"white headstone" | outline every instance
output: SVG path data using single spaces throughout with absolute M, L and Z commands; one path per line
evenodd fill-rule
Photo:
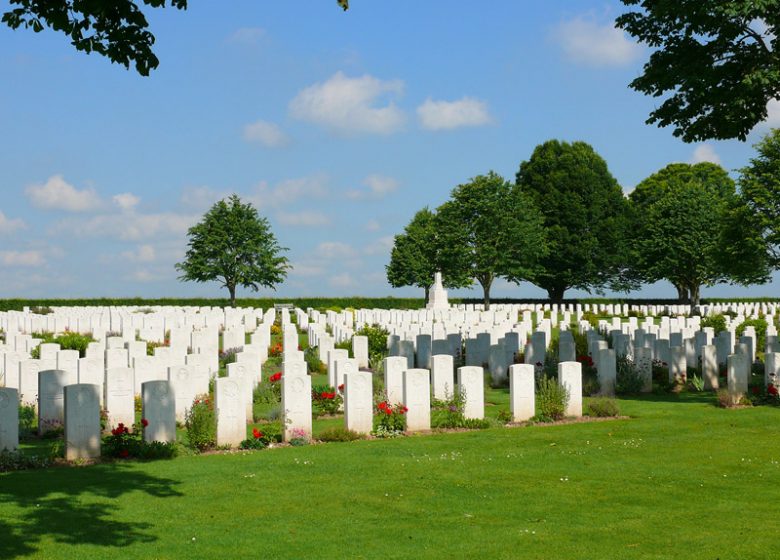
M 236 446 L 246 439 L 246 426 L 247 422 L 246 409 L 241 388 L 237 378 L 226 377 L 215 379 L 215 396 L 216 430 L 216 441 L 218 446 Z
M 344 380 L 344 416 L 346 429 L 365 434 L 369 433 L 373 430 L 372 378 L 371 373 L 355 369 L 346 374 Z
M 407 361 L 405 357 L 398 356 L 394 357 L 386 357 L 383 364 L 385 386 L 387 401 L 393 405 L 404 402 L 403 391 L 403 375 L 407 368 Z
M 148 381 L 142 384 L 143 418 L 147 420 L 148 424 L 144 431 L 144 441 L 149 442 L 155 441 L 172 443 L 176 441 L 176 418 L 175 397 L 172 384 L 166 380 L 158 380 L 154 381 Z
M 64 387 L 65 456 L 67 460 L 85 459 L 96 458 L 100 456 L 100 417 L 99 386 L 92 384 L 75 384 Z
M 305 367 L 302 374 L 294 369 L 286 368 L 281 380 L 281 400 L 282 418 L 284 429 L 283 440 L 288 441 L 294 437 L 296 432 L 310 438 L 312 433 L 311 377 L 305 373 Z M 298 365 L 297 361 L 292 365 Z
M 535 377 L 534 366 L 530 364 L 516 364 L 509 367 L 510 385 L 510 410 L 513 421 L 518 422 L 524 421 L 532 418 L 535 414 Z
M 433 396 L 435 399 L 444 400 L 454 395 L 454 361 L 452 356 L 448 354 L 432 355 L 431 362 L 432 366 L 431 373 Z
M 558 383 L 567 389 L 569 396 L 565 411 L 565 416 L 582 417 L 582 365 L 578 362 L 562 362 L 558 364 Z
M 38 397 L 38 431 L 40 435 L 62 426 L 64 421 L 64 389 L 68 376 L 66 372 L 58 370 L 48 370 L 39 372 Z
M 425 430 L 429 430 L 431 418 L 430 407 L 430 392 L 429 371 L 425 369 L 408 369 L 403 374 L 403 401 L 408 410 L 406 414 L 407 430 L 411 432 Z
M 484 418 L 484 373 L 483 368 L 475 366 L 466 366 L 458 368 L 458 386 L 464 397 L 464 418 L 479 419 Z
M 104 398 L 105 406 L 108 416 L 108 425 L 114 428 L 117 424 L 122 423 L 127 426 L 133 425 L 135 421 L 135 409 L 133 369 L 125 367 L 126 368 L 114 368 L 106 370 L 105 377 Z
M 18 448 L 19 438 L 19 392 L 14 388 L 0 388 L 0 452 L 5 450 L 9 451 L 13 451 Z

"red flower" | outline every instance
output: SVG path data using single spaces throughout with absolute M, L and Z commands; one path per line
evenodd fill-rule
M 378 404 L 378 409 L 384 411 L 387 407 L 388 406 L 386 402 L 384 401 Z
M 129 451 L 126 449 L 121 449 L 118 454 L 120 458 L 127 458 L 129 455 Z
M 269 381 L 272 383 L 278 382 L 281 378 L 282 377 L 282 373 L 281 372 L 277 372 L 269 377 Z
M 402 409 L 402 413 L 404 413 L 408 412 L 408 409 L 405 405 Z
M 393 412 L 391 408 L 390 409 L 389 407 L 385 409 L 385 413 L 388 415 L 392 415 Z
M 144 418 L 142 418 L 141 423 L 143 427 L 147 427 L 149 424 L 148 420 Z
M 341 392 L 345 391 L 344 390 L 344 384 L 340 384 L 338 387 L 338 391 Z
M 778 390 L 773 384 L 769 384 L 767 387 L 767 393 L 770 395 L 774 396 L 778 396 Z
M 253 436 L 256 439 L 260 439 L 262 436 L 263 438 L 263 433 L 256 428 L 253 428 L 252 432 Z
M 328 397 L 328 393 L 327 392 L 323 392 L 320 394 L 320 398 L 325 399 L 329 398 Z

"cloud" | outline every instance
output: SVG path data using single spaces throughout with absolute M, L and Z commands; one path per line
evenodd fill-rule
M 313 211 L 301 211 L 299 212 L 279 212 L 277 215 L 277 219 L 280 224 L 288 226 L 313 227 L 317 227 L 329 225 L 331 222 L 330 218 L 321 212 Z
M 121 254 L 124 259 L 136 262 L 152 262 L 156 260 L 156 252 L 153 246 L 147 244 L 138 246 L 134 251 L 126 251 Z
M 374 219 L 371 219 L 366 223 L 365 228 L 368 231 L 378 231 L 381 227 L 378 221 Z
M 216 202 L 229 196 L 232 193 L 228 191 L 218 191 L 206 186 L 192 186 L 183 188 L 180 200 L 183 205 L 196 210 L 204 210 L 210 207 Z
M 562 22 L 553 29 L 552 36 L 558 43 L 566 55 L 571 61 L 597 67 L 616 66 L 623 66 L 634 62 L 643 52 L 642 46 L 632 40 L 621 30 L 614 27 L 612 23 L 600 25 L 594 21 L 580 17 L 571 20 Z
M 66 232 L 81 237 L 106 237 L 129 241 L 134 241 L 153 238 L 159 236 L 183 235 L 189 227 L 198 221 L 199 216 L 185 215 L 172 213 L 140 214 L 133 212 L 124 212 L 120 214 L 102 214 L 87 220 L 63 220 L 53 226 L 49 232 L 56 235 Z
M 350 245 L 340 242 L 332 242 L 326 241 L 319 244 L 315 250 L 315 254 L 324 259 L 345 259 L 355 256 L 356 252 Z
M 394 244 L 394 236 L 385 236 L 378 239 L 364 248 L 363 252 L 368 255 L 374 255 L 389 254 Z
M 768 117 L 763 123 L 770 128 L 780 128 L 780 99 L 771 99 L 767 105 Z
M 79 190 L 65 181 L 62 175 L 54 175 L 43 184 L 36 184 L 28 186 L 24 191 L 34 206 L 45 209 L 60 210 L 71 212 L 83 212 L 96 209 L 100 206 L 101 202 L 99 197 L 95 191 L 91 189 Z
M 311 264 L 296 262 L 291 264 L 292 268 L 290 272 L 290 276 L 311 277 L 321 276 L 325 271 L 324 267 L 316 264 Z
M 695 148 L 690 162 L 694 164 L 705 162 L 710 162 L 716 164 L 721 165 L 721 160 L 712 145 L 708 144 L 701 144 Z
M 40 266 L 44 264 L 44 259 L 41 252 L 32 250 L 33 251 L 0 251 L 0 262 L 5 266 L 29 267 Z
M 113 196 L 112 199 L 115 205 L 119 207 L 120 209 L 128 211 L 134 209 L 138 204 L 140 202 L 140 198 L 133 194 L 128 192 L 129 193 L 121 193 Z
M 384 81 L 369 75 L 353 78 L 348 77 L 340 71 L 324 82 L 318 83 L 301 90 L 289 104 L 290 113 L 294 118 L 319 125 L 340 133 L 359 133 L 390 134 L 401 129 L 405 121 L 405 114 L 391 101 L 386 101 L 385 96 L 393 97 L 402 94 L 405 84 L 400 80 Z
M 418 118 L 422 127 L 429 130 L 450 130 L 463 127 L 471 127 L 489 124 L 492 121 L 485 102 L 471 97 L 464 97 L 459 100 L 453 101 L 435 101 L 429 98 L 421 105 L 417 109 Z
M 362 182 L 366 189 L 356 189 L 350 190 L 345 193 L 348 198 L 357 199 L 373 198 L 377 199 L 381 198 L 394 191 L 398 188 L 398 182 L 395 178 L 373 174 L 366 177 Z
M 287 205 L 300 199 L 322 198 L 328 194 L 327 184 L 327 177 L 323 173 L 309 176 L 281 181 L 272 187 L 264 181 L 257 185 L 247 199 L 259 208 L 276 208 Z
M 273 123 L 261 120 L 259 120 L 251 124 L 245 125 L 243 132 L 243 137 L 245 141 L 250 142 L 259 143 L 266 147 L 281 147 L 286 145 L 290 142 L 288 136 L 283 132 L 279 126 Z
M 227 40 L 228 42 L 247 46 L 257 45 L 260 41 L 266 37 L 266 33 L 265 29 L 258 27 L 246 27 L 238 29 L 228 36 Z
M 328 283 L 332 287 L 339 288 L 343 288 L 350 287 L 355 285 L 354 281 L 349 273 L 344 273 L 331 277 Z
M 26 227 L 25 222 L 21 219 L 17 218 L 13 219 L 8 218 L 1 210 L 0 213 L 0 232 L 5 234 L 13 232 Z

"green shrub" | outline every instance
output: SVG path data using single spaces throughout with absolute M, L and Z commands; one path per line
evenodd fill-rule
M 335 427 L 324 430 L 319 436 L 318 439 L 323 442 L 346 442 L 364 439 L 364 435 L 352 430 L 349 430 L 343 427 Z
M 749 326 L 753 326 L 756 333 L 756 342 L 753 351 L 756 353 L 763 352 L 766 346 L 766 330 L 768 325 L 766 320 L 762 317 L 755 319 L 747 319 L 738 326 L 735 333 L 737 339 L 743 335 L 746 327 Z
M 354 358 L 351 339 L 348 339 L 334 344 L 334 349 L 341 350 L 347 350 L 349 358 Z
M 19 451 L 0 450 L 0 472 L 6 472 L 33 469 L 50 467 L 51 463 L 50 458 L 36 455 L 27 455 Z
M 35 407 L 32 405 L 20 403 L 19 408 L 19 436 L 23 438 L 31 436 L 34 432 L 37 417 Z
M 307 364 L 307 369 L 310 374 L 314 375 L 327 373 L 327 365 L 319 358 L 318 351 L 318 347 L 309 347 L 304 352 L 304 358 Z
M 614 417 L 619 416 L 619 408 L 617 403 L 614 399 L 606 397 L 592 398 L 587 406 L 586 413 L 588 416 L 597 417 Z
M 33 338 L 41 339 L 42 343 L 55 343 L 59 344 L 62 350 L 78 350 L 80 357 L 85 357 L 87 347 L 90 342 L 95 342 L 91 334 L 83 334 L 67 331 L 59 336 L 55 336 L 50 332 L 33 333 Z M 31 352 L 32 359 L 40 359 L 40 348 L 36 347 Z
M 700 322 L 701 329 L 708 327 L 712 328 L 716 334 L 722 331 L 726 331 L 726 320 L 724 314 L 718 314 L 712 315 L 702 318 Z
M 447 394 L 445 399 L 433 399 L 431 403 L 431 426 L 434 428 L 460 428 L 464 427 L 465 392 L 458 387 L 452 395 Z
M 212 401 L 208 395 L 202 395 L 195 398 L 185 417 L 185 426 L 188 437 L 188 444 L 190 448 L 200 451 L 204 451 L 213 448 L 216 444 L 216 417 Z
M 360 336 L 366 336 L 368 339 L 368 343 L 369 355 L 381 355 L 386 356 L 388 352 L 387 347 L 387 338 L 390 332 L 376 324 L 369 326 L 365 326 L 354 333 Z
M 326 415 L 333 415 L 338 413 L 343 402 L 343 398 L 336 389 L 328 385 L 317 385 L 312 388 L 312 410 L 315 417 Z
M 615 393 L 621 395 L 632 395 L 639 394 L 642 390 L 645 383 L 633 361 L 625 356 L 618 356 L 616 362 L 616 376 Z
M 508 410 L 503 409 L 499 411 L 497 417 L 497 421 L 501 424 L 508 424 L 512 422 L 513 418 L 511 412 Z
M 543 376 L 537 381 L 536 400 L 537 417 L 543 421 L 555 421 L 564 418 L 566 405 L 567 405 L 569 398 L 568 390 L 554 378 Z
M 263 380 L 255 388 L 253 394 L 253 402 L 256 404 L 276 404 L 281 402 L 281 385 L 280 381 L 276 381 L 272 382 L 268 380 Z

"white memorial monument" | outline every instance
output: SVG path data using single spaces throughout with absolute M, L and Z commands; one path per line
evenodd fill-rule
M 444 288 L 442 282 L 442 276 L 440 272 L 435 272 L 434 284 L 429 293 L 429 299 L 426 306 L 427 309 L 440 310 L 445 310 L 449 309 L 448 297 L 447 292 Z

